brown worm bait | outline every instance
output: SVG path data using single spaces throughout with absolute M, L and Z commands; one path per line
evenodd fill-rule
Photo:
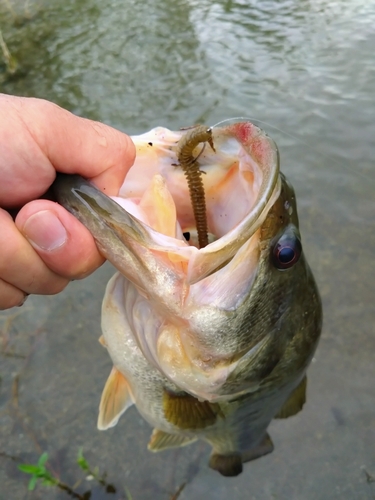
M 199 125 L 186 132 L 179 141 L 177 154 L 179 165 L 183 170 L 187 180 L 198 235 L 199 247 L 202 248 L 208 244 L 208 232 L 206 212 L 205 194 L 202 179 L 202 172 L 199 168 L 198 157 L 193 155 L 193 151 L 199 144 L 208 142 L 214 152 L 215 150 L 212 137 L 212 129 L 203 125 Z

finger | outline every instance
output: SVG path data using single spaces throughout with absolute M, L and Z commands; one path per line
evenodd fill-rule
M 135 156 L 135 146 L 129 137 L 123 133 L 101 123 L 78 117 L 50 102 L 38 99 L 14 97 L 0 94 L 0 104 L 1 112 L 7 115 L 7 119 L 0 123 L 0 133 L 2 138 L 0 160 L 1 183 L 0 188 L 0 196 L 3 206 L 11 207 L 18 206 L 38 197 L 46 191 L 54 179 L 56 170 L 66 173 L 77 173 L 94 181 L 100 189 L 111 195 L 117 194 L 127 172 L 133 163 Z
M 0 310 L 4 310 L 13 307 L 22 305 L 28 296 L 23 292 L 23 291 L 4 281 L 0 279 Z
M 28 240 L 45 264 L 55 273 L 68 279 L 80 279 L 90 274 L 104 262 L 104 258 L 99 254 L 93 238 L 90 233 L 77 219 L 58 204 L 47 200 L 36 200 L 25 205 L 18 214 L 16 220 L 16 225 L 20 231 Z
M 59 292 L 64 289 L 69 280 L 58 275 L 49 269 L 30 244 L 20 232 L 7 212 L 0 210 L 0 246 L 1 250 L 0 259 L 0 278 L 17 288 L 27 293 L 42 294 L 54 294 Z

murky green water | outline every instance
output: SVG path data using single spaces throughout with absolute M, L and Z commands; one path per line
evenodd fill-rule
M 319 348 L 309 373 L 308 404 L 299 416 L 272 424 L 270 430 L 276 448 L 273 454 L 247 465 L 243 474 L 235 479 L 225 479 L 206 467 L 209 450 L 203 443 L 153 456 L 146 449 L 150 429 L 133 408 L 110 432 L 102 433 L 96 430 L 97 407 L 102 387 L 110 369 L 110 361 L 96 340 L 100 333 L 100 303 L 106 281 L 113 271 L 108 265 L 83 282 L 75 282 L 57 297 L 32 297 L 21 310 L 0 314 L 0 391 L 0 499 L 69 498 L 51 490 L 27 494 L 27 478 L 17 472 L 15 462 L 4 453 L 32 464 L 44 450 L 49 452 L 53 469 L 71 486 L 81 477 L 73 461 L 81 445 L 91 465 L 107 471 L 109 480 L 119 488 L 115 496 L 96 489 L 91 499 L 125 499 L 125 485 L 135 499 L 169 499 L 183 482 L 188 481 L 179 498 L 314 500 L 339 499 L 374 499 L 375 487 L 364 471 L 375 476 L 375 305 L 374 263 L 375 257 L 375 63 L 375 2 L 366 0 L 267 0 L 263 1 L 155 0 L 96 0 L 36 2 L 26 6 L 21 2 L 1 0 L 0 25 L 5 40 L 19 64 L 19 71 L 10 79 L 0 65 L 0 87 L 3 92 L 50 99 L 76 113 L 105 122 L 133 134 L 161 124 L 173 129 L 199 122 L 213 124 L 228 117 L 245 116 L 257 121 L 278 142 L 283 170 L 297 190 L 304 247 L 319 284 L 325 308 L 325 327 Z M 80 487 L 88 489 L 93 484 L 85 481 Z

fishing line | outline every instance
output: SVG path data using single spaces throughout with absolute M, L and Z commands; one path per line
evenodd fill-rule
M 211 126 L 212 129 L 217 127 L 223 124 L 227 124 L 234 123 L 238 121 L 249 121 L 256 125 L 261 124 L 276 130 L 282 134 L 300 142 L 300 143 L 308 148 L 319 156 L 323 159 L 332 162 L 338 166 L 345 169 L 351 173 L 353 173 L 372 183 L 375 183 L 375 178 L 369 177 L 365 174 L 346 165 L 342 163 L 336 159 L 325 154 L 315 148 L 308 143 L 302 140 L 301 138 L 265 121 L 260 120 L 255 118 L 244 116 L 238 116 L 231 118 L 222 120 Z

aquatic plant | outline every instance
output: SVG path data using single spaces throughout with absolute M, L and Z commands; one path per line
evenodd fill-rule
M 34 490 L 38 482 L 47 487 L 56 487 L 66 492 L 71 497 L 80 500 L 89 500 L 91 497 L 91 491 L 89 490 L 81 494 L 77 492 L 71 487 L 63 482 L 47 468 L 48 453 L 44 452 L 39 458 L 36 464 L 21 464 L 17 466 L 19 470 L 31 476 L 28 486 L 28 490 L 30 491 Z M 98 467 L 91 468 L 83 454 L 82 449 L 80 449 L 76 461 L 79 467 L 87 474 L 86 479 L 94 479 L 104 488 L 106 493 L 116 493 L 116 488 L 105 480 L 106 474 L 100 476 Z M 128 490 L 125 487 L 125 492 L 127 500 L 133 500 Z

